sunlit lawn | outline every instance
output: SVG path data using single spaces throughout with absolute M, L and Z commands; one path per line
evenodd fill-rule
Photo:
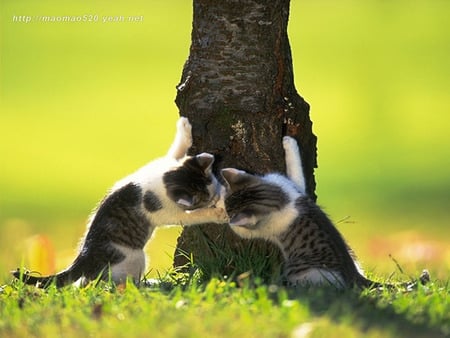
M 191 2 L 146 2 L 133 0 L 121 5 L 96 1 L 79 1 L 68 6 L 49 1 L 1 2 L 0 82 L 1 98 L 0 129 L 0 281 L 9 281 L 8 271 L 24 262 L 29 265 L 31 255 L 25 249 L 30 247 L 30 237 L 40 233 L 51 241 L 43 247 L 56 252 L 56 268 L 62 268 L 71 261 L 89 214 L 108 188 L 118 179 L 152 159 L 164 153 L 173 136 L 177 110 L 174 103 L 175 91 L 190 44 Z M 408 274 L 413 275 L 427 266 L 436 277 L 447 279 L 450 268 L 449 191 L 450 148 L 449 123 L 450 46 L 449 3 L 441 1 L 358 2 L 294 1 L 291 6 L 290 36 L 294 59 L 297 89 L 311 105 L 311 115 L 318 138 L 319 168 L 316 173 L 319 201 L 335 221 L 345 220 L 337 224 L 368 270 L 386 277 L 397 269 L 388 254 L 393 255 Z M 139 23 L 13 23 L 13 15 L 84 15 L 144 15 L 144 21 Z M 161 230 L 149 247 L 152 274 L 169 266 L 179 229 Z

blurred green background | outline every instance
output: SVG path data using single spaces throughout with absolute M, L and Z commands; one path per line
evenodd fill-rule
M 123 4 L 97 0 L 59 1 L 1 0 L 0 72 L 0 281 L 9 280 L 8 271 L 24 262 L 30 269 L 31 246 L 37 242 L 31 237 L 39 233 L 49 240 L 44 249 L 56 252 L 56 269 L 71 263 L 90 212 L 114 182 L 152 159 L 164 154 L 174 134 L 177 111 L 174 100 L 183 65 L 189 52 L 192 10 L 191 1 L 128 1 Z M 450 213 L 449 209 L 450 171 L 449 93 L 450 75 L 450 2 L 434 0 L 410 1 L 304 1 L 292 1 L 289 28 L 297 90 L 311 105 L 311 116 L 318 141 L 317 191 L 320 203 L 336 222 L 367 270 L 388 275 L 396 270 L 391 253 L 410 275 L 427 266 L 436 277 L 447 278 L 450 270 Z M 153 274 L 169 266 L 179 228 L 160 231 L 148 247 Z M 98 16 L 98 22 L 39 22 L 39 16 L 66 16 Z M 124 16 L 125 22 L 102 22 L 104 16 Z M 142 18 L 140 22 L 127 22 L 128 15 Z M 32 21 L 25 24 L 23 16 L 30 16 Z

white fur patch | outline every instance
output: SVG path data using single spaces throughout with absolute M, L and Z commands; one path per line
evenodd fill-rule
M 286 230 L 289 226 L 298 216 L 298 212 L 293 203 L 292 200 L 288 205 L 279 211 L 270 214 L 262 219 L 257 219 L 253 216 L 244 222 L 249 225 L 256 224 L 256 227 L 246 227 L 230 224 L 233 231 L 241 237 L 250 239 L 253 238 L 260 238 L 268 240 L 276 244 L 281 248 L 282 247 L 277 238 L 282 233 Z
M 146 262 L 146 258 L 143 250 L 139 249 L 131 249 L 127 247 L 117 244 L 113 244 L 126 258 L 119 263 L 111 266 L 111 270 L 112 280 L 116 283 L 122 283 L 126 281 L 127 277 L 131 277 L 135 282 L 139 282 L 140 279 L 145 269 Z
M 296 209 L 293 201 L 291 201 L 286 207 L 281 210 L 277 212 L 271 213 L 265 222 L 264 226 L 261 227 L 261 231 L 260 235 L 265 239 L 270 240 L 276 244 L 280 247 L 282 246 L 278 241 L 278 237 L 281 233 L 285 232 L 298 216 L 298 210 Z
M 302 164 L 300 151 L 297 142 L 294 138 L 287 136 L 283 137 L 283 147 L 285 151 L 286 170 L 288 178 L 294 182 L 298 187 L 301 193 L 306 194 L 306 187 Z
M 296 186 L 291 180 L 284 176 L 280 174 L 275 173 L 271 173 L 266 175 L 262 177 L 263 179 L 264 180 L 270 183 L 274 184 L 278 186 L 287 194 L 288 194 L 290 200 L 293 201 L 297 199 L 299 197 L 303 195 L 299 193 L 297 186 L 296 188 Z
M 172 144 L 168 152 L 168 157 L 178 160 L 186 156 L 187 150 L 191 147 L 192 143 L 191 126 L 188 119 L 182 116 L 177 122 L 177 130 L 174 142 Z
M 326 269 L 314 268 L 293 276 L 289 276 L 288 282 L 292 285 L 296 285 L 305 286 L 309 285 L 314 286 L 333 286 L 340 289 L 345 288 L 346 284 L 342 276 L 339 272 L 327 270 Z
M 258 222 L 257 218 L 253 215 L 248 217 L 243 217 L 236 219 L 230 219 L 229 225 L 232 226 L 238 227 L 253 226 Z

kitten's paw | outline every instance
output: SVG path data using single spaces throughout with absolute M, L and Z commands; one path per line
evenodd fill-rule
M 431 279 L 428 270 L 424 269 L 421 274 L 419 278 L 419 282 L 420 281 L 422 285 L 425 285 L 430 282 Z
M 177 123 L 177 134 L 181 136 L 185 144 L 189 145 L 189 148 L 192 144 L 192 127 L 187 117 L 181 117 L 180 118 Z
M 215 204 L 214 204 L 216 208 L 225 209 L 225 202 L 222 194 L 215 202 Z
M 192 222 L 191 224 L 215 223 L 220 224 L 224 224 L 229 222 L 229 218 L 227 213 L 226 213 L 225 209 L 221 208 L 211 207 L 206 207 L 208 208 L 203 208 L 190 210 L 186 210 L 185 213 L 189 214 L 192 220 L 194 217 L 200 221 L 198 223 Z
M 223 208 L 214 208 L 216 217 L 217 217 L 218 221 L 218 223 L 229 223 L 229 217 L 225 209 Z
M 284 136 L 283 139 L 283 147 L 285 151 L 294 151 L 298 152 L 298 146 L 297 141 L 293 138 L 289 136 Z

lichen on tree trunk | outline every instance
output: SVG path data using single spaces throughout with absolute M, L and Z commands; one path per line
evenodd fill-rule
M 209 152 L 218 156 L 221 167 L 236 167 L 257 173 L 284 172 L 285 168 L 282 137 L 288 135 L 295 137 L 300 144 L 308 192 L 314 198 L 315 183 L 314 172 L 316 165 L 316 138 L 312 132 L 312 124 L 309 117 L 309 106 L 297 93 L 294 84 L 291 53 L 287 32 L 289 9 L 289 0 L 240 0 L 234 1 L 212 0 L 194 0 L 193 25 L 189 58 L 184 67 L 176 98 L 176 103 L 182 116 L 188 117 L 193 127 L 193 142 L 192 153 Z M 218 273 L 229 274 L 242 267 L 237 263 L 244 253 L 246 261 L 259 260 L 263 257 L 278 255 L 278 250 L 268 243 L 240 240 L 228 227 L 215 224 L 185 228 L 178 240 L 174 265 L 181 266 L 187 262 L 186 255 L 193 254 L 195 262 L 201 266 L 215 266 Z M 279 256 L 274 262 L 280 263 Z

